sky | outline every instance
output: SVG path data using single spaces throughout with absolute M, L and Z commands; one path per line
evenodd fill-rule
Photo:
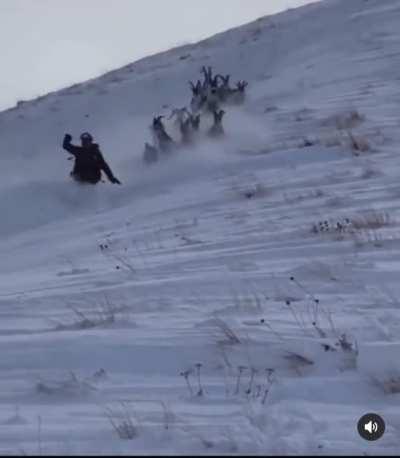
M 269 14 L 310 3 L 311 0 L 138 0 L 0 0 L 0 52 L 1 60 L 0 83 L 0 110 L 14 106 L 18 100 L 27 100 L 100 75 L 146 56 L 178 45 L 190 43 Z

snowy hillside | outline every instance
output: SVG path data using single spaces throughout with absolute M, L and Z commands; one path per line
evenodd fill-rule
M 196 44 L 150 57 L 102 77 L 24 104 L 0 114 L 0 349 L 0 454 L 176 453 L 213 454 L 398 454 L 400 447 L 400 263 L 399 158 L 400 120 L 400 1 L 396 0 L 328 0 L 253 22 Z M 153 117 L 190 102 L 189 80 L 196 80 L 203 64 L 249 82 L 247 102 L 240 108 L 228 108 L 224 125 L 227 138 L 220 143 L 205 139 L 197 146 L 148 169 L 142 162 L 143 144 L 150 139 L 149 126 Z M 71 133 L 76 143 L 82 131 L 91 131 L 123 187 L 103 183 L 94 188 L 77 185 L 68 177 L 72 164 L 60 146 L 64 133 Z M 357 434 L 357 420 L 369 411 L 384 416 L 387 434 L 375 443 L 365 441 Z

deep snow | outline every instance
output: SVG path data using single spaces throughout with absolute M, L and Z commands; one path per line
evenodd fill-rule
M 398 147 L 400 104 L 400 3 L 396 0 L 327 0 L 251 23 L 196 44 L 153 56 L 101 77 L 0 113 L 0 142 L 2 179 L 0 185 L 0 346 L 0 454 L 87 454 L 189 453 L 198 454 L 398 454 L 400 450 L 399 274 L 400 260 Z M 245 106 L 227 109 L 226 138 L 221 144 L 204 140 L 200 145 L 148 170 L 142 163 L 143 144 L 150 139 L 148 126 L 153 116 L 190 103 L 188 80 L 197 78 L 201 65 L 214 65 L 217 71 L 251 82 Z M 87 129 L 93 133 L 123 187 L 102 184 L 94 188 L 74 185 L 67 176 L 72 165 L 60 146 L 64 132 L 78 136 Z M 357 419 L 371 411 L 382 414 L 387 424 L 385 437 L 371 444 L 357 436 Z M 369 151 L 353 151 L 345 126 Z M 117 427 L 126 421 L 128 439 L 120 438 L 109 417 Z M 352 225 L 339 233 L 334 224 L 350 218 Z M 313 226 L 328 219 L 330 230 L 313 232 Z M 305 138 L 315 145 L 303 148 Z M 362 116 L 351 120 L 352 111 Z M 244 195 L 255 192 L 253 200 Z

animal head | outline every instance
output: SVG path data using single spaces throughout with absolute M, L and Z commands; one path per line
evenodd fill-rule
M 191 88 L 192 92 L 194 96 L 200 95 L 200 94 L 202 87 L 201 82 L 202 81 L 198 80 L 195 86 L 192 81 L 189 81 L 189 84 Z
M 216 76 L 210 80 L 210 84 L 211 88 L 216 89 L 218 88 L 218 75 Z
M 158 116 L 153 118 L 153 125 L 160 125 L 162 124 L 161 120 L 165 117 L 162 115 Z
M 246 81 L 238 81 L 236 87 L 237 85 L 237 90 L 241 92 L 244 92 L 246 87 L 248 86 L 248 82 Z
M 217 124 L 221 124 L 222 122 L 222 120 L 226 112 L 223 110 L 218 110 L 220 111 L 215 111 L 213 112 L 214 118 L 214 123 Z
M 153 122 L 152 126 L 155 131 L 164 131 L 165 129 L 164 124 L 163 126 L 162 118 L 163 120 L 164 116 L 158 116 L 153 118 Z
M 207 69 L 204 65 L 202 68 L 202 72 L 204 76 L 204 80 L 203 87 L 207 87 L 212 86 L 213 82 L 214 82 L 213 73 L 212 67 L 210 65 Z
M 226 88 L 229 87 L 231 75 L 229 74 L 228 74 L 225 76 L 219 74 L 214 78 L 219 79 L 222 81 L 222 85 L 221 86 Z

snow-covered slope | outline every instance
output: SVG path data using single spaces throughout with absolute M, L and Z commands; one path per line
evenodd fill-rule
M 254 22 L 197 44 L 153 56 L 102 77 L 19 106 L 0 115 L 0 315 L 0 453 L 160 453 L 397 454 L 400 449 L 400 401 L 399 204 L 400 192 L 398 160 L 400 101 L 400 3 L 396 0 L 328 0 Z M 148 170 L 140 161 L 152 116 L 189 103 L 188 80 L 197 78 L 202 65 L 214 65 L 217 71 L 250 81 L 246 105 L 226 111 L 226 140 L 218 144 L 208 141 Z M 102 184 L 94 188 L 76 186 L 68 177 L 71 164 L 59 146 L 64 133 L 78 134 L 91 130 L 123 187 Z M 357 419 L 371 411 L 381 414 L 388 424 L 384 438 L 371 444 L 357 436 Z M 319 221 L 329 221 L 328 230 L 320 230 Z

